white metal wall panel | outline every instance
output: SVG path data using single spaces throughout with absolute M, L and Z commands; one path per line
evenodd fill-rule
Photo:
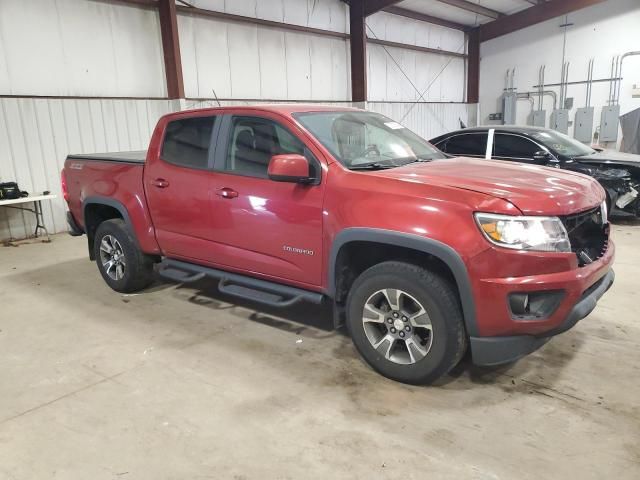
M 385 115 L 402 124 L 427 140 L 460 127 L 460 119 L 468 125 L 471 117 L 470 112 L 476 108 L 476 104 L 452 103 L 400 103 L 378 102 L 367 102 L 367 109 Z
M 267 98 L 280 99 L 284 99 L 288 98 L 287 85 L 287 69 L 285 43 L 285 33 L 274 29 L 258 29 L 259 56 L 260 86 L 261 95 Z
M 255 12 L 255 17 L 267 20 L 283 22 L 285 17 L 284 12 L 284 4 L 282 0 L 262 0 L 257 2 Z
M 232 97 L 247 98 L 261 98 L 261 85 L 260 57 L 257 32 L 258 27 L 254 25 L 250 25 L 229 23 L 227 27 L 232 93 Z M 265 76 L 269 73 L 265 72 Z
M 165 96 L 165 83 L 158 15 L 155 11 L 126 5 L 82 0 L 29 0 L 0 0 L 0 92 L 4 94 L 27 95 L 118 96 Z
M 538 84 L 539 68 L 545 64 L 545 83 L 557 83 L 560 79 L 564 52 L 566 61 L 570 62 L 569 81 L 586 81 L 589 59 L 594 59 L 594 79 L 610 78 L 612 57 L 631 51 L 638 50 L 640 37 L 638 30 L 640 23 L 640 2 L 636 0 L 610 0 L 570 13 L 567 20 L 563 16 L 481 43 L 480 84 L 480 123 L 494 123 L 487 118 L 492 113 L 500 111 L 499 98 L 503 92 L 506 69 L 515 68 L 515 86 L 519 93 L 535 91 L 533 86 Z M 640 107 L 640 98 L 634 97 L 632 90 L 640 81 L 640 57 L 629 57 L 624 60 L 623 78 L 620 87 L 620 105 L 622 114 Z M 597 82 L 592 85 L 591 105 L 595 108 L 593 129 L 595 133 L 599 129 L 601 111 L 609 102 L 609 82 Z M 572 84 L 567 87 L 567 96 L 574 99 L 574 107 L 569 113 L 569 119 L 574 121 L 575 109 L 585 106 L 586 84 Z M 523 125 L 531 122 L 532 107 L 527 101 L 518 102 L 516 124 Z M 543 99 L 543 107 L 547 112 L 547 125 L 549 125 L 549 114 L 554 107 L 552 98 L 546 95 Z M 547 89 L 560 94 L 560 88 L 556 86 Z M 564 30 L 560 25 L 569 23 L 565 39 Z M 569 135 L 574 136 L 574 124 L 569 129 Z M 534 108 L 538 107 L 537 97 Z
M 293 32 L 286 32 L 285 37 L 287 83 L 288 99 L 311 99 L 311 70 L 309 50 L 309 39 L 306 34 Z
M 181 33 L 181 45 L 186 97 L 191 98 L 207 98 L 213 96 L 213 89 L 219 98 L 259 98 L 281 100 L 348 100 L 350 93 L 348 73 L 348 45 L 345 40 L 245 24 L 224 22 L 216 19 L 179 15 L 178 20 Z
M 367 49 L 368 57 L 369 101 L 415 101 L 423 91 L 428 90 L 422 101 L 464 102 L 465 90 L 465 60 L 457 57 L 413 51 L 406 49 L 370 44 Z M 460 53 L 465 53 L 466 40 L 463 32 L 421 22 L 381 12 L 367 18 L 368 35 L 373 38 Z
M 174 109 L 174 103 L 166 100 L 64 99 L 0 98 L 0 181 L 17 181 L 21 188 L 35 194 L 48 190 L 59 196 L 57 200 L 43 204 L 45 223 L 52 233 L 66 230 L 65 205 L 61 197 L 59 175 L 68 153 L 93 153 L 109 151 L 145 149 L 158 118 Z M 23 238 L 33 233 L 33 215 L 0 207 L 0 241 L 12 238 Z
M 465 95 L 465 59 L 390 47 L 383 47 L 379 45 L 370 44 L 367 49 L 368 61 L 369 101 L 414 101 L 418 99 L 419 93 L 427 92 L 420 101 L 449 102 L 463 102 Z
M 464 53 L 464 47 L 466 42 L 464 32 L 407 18 L 382 12 L 367 17 L 368 35 L 379 39 L 425 47 Z

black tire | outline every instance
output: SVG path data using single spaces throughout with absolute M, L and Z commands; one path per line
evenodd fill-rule
M 375 370 L 390 379 L 409 384 L 430 384 L 446 374 L 461 360 L 467 350 L 467 340 L 462 313 L 457 291 L 446 279 L 435 273 L 409 263 L 391 261 L 378 264 L 366 270 L 355 281 L 349 293 L 347 301 L 347 327 L 357 350 L 368 364 Z M 421 358 L 401 339 L 385 344 L 382 349 L 391 343 L 394 347 L 388 351 L 398 352 L 391 355 L 410 357 L 403 360 L 415 363 L 401 364 L 387 358 L 383 353 L 376 349 L 366 334 L 380 330 L 380 336 L 389 334 L 393 325 L 383 324 L 375 324 L 366 331 L 363 321 L 365 303 L 378 292 L 387 289 L 401 291 L 409 300 L 402 301 L 414 305 L 414 299 L 425 309 L 430 320 L 431 330 L 413 328 L 413 333 L 420 332 L 427 337 L 421 346 L 427 353 Z M 383 297 L 381 309 L 386 310 Z M 390 316 L 384 321 L 389 323 Z
M 104 280 L 113 290 L 123 293 L 135 292 L 143 289 L 153 281 L 153 261 L 151 257 L 141 252 L 133 236 L 122 219 L 111 219 L 103 222 L 98 226 L 94 239 L 94 254 L 98 268 Z M 108 240 L 115 239 L 122 253 L 120 257 L 124 257 L 123 273 L 120 278 L 112 278 L 103 263 L 105 259 L 101 255 L 101 245 L 106 236 Z

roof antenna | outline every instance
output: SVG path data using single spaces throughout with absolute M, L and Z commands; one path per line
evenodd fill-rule
M 214 96 L 214 98 L 217 103 L 220 108 L 221 106 L 221 105 L 220 101 L 219 101 L 214 88 L 213 90 L 212 88 L 212 92 Z

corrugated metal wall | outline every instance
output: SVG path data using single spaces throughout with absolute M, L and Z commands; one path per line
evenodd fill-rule
M 460 120 L 466 125 L 472 124 L 476 108 L 476 104 L 454 103 L 400 103 L 378 102 L 367 102 L 367 109 L 378 112 L 399 122 L 422 137 L 428 140 L 446 132 L 460 128 Z
M 44 204 L 45 223 L 52 233 L 66 231 L 65 204 L 61 197 L 59 176 L 66 154 L 145 149 L 157 120 L 162 115 L 180 108 L 179 102 L 162 100 L 71 99 L 0 98 L 0 181 L 17 181 L 21 188 L 35 194 L 47 190 L 58 195 L 58 199 Z M 426 138 L 457 128 L 461 119 L 466 122 L 475 105 L 449 103 L 441 104 L 425 104 L 370 102 L 366 107 L 390 117 Z M 32 215 L 0 207 L 0 241 L 12 238 L 24 238 L 30 235 L 34 227 Z M 186 101 L 187 109 L 217 105 L 214 101 Z M 257 103 L 239 100 L 220 102 L 224 105 Z M 343 102 L 336 105 L 350 105 Z
M 156 11 L 123 4 L 111 4 L 99 1 L 76 0 L 0 0 L 0 94 L 7 95 L 85 96 L 106 97 L 166 97 L 163 56 L 158 15 Z
M 63 99 L 0 98 L 0 181 L 17 181 L 20 187 L 34 195 L 47 190 L 59 196 L 56 200 L 43 203 L 45 225 L 53 232 L 66 231 L 65 204 L 61 197 L 59 176 L 67 154 L 126 150 L 145 149 L 156 122 L 160 116 L 173 110 L 174 103 L 166 100 Z M 0 241 L 12 238 L 24 238 L 32 234 L 34 226 L 33 215 L 6 208 L 0 208 Z
M 180 14 L 178 18 L 181 35 L 181 52 L 187 97 L 211 97 L 214 93 L 221 98 L 260 98 L 282 100 L 347 100 L 349 96 L 349 76 L 348 43 L 342 39 L 282 30 L 254 25 L 222 21 L 217 19 Z M 205 1 L 197 4 L 212 10 L 346 33 L 347 6 L 338 0 L 293 1 L 287 0 L 242 0 L 215 5 Z

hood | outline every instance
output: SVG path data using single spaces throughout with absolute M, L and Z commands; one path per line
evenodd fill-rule
M 595 153 L 595 154 L 577 157 L 573 158 L 583 164 L 613 164 L 640 167 L 640 155 L 626 153 L 610 150 L 606 150 L 604 151 Z
M 559 169 L 526 164 L 487 160 L 460 158 L 437 160 L 421 163 L 416 162 L 405 166 L 376 172 L 381 176 L 395 178 L 399 180 L 451 187 L 482 193 L 509 201 L 525 214 L 538 215 L 567 215 L 595 207 L 604 200 L 604 191 L 594 179 L 584 175 Z

